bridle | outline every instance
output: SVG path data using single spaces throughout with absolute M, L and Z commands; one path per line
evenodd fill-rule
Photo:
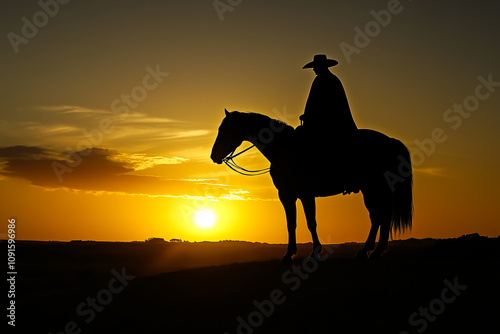
M 252 145 L 236 154 L 234 154 L 234 149 L 227 157 L 223 159 L 223 162 L 230 168 L 234 171 L 242 175 L 249 176 L 255 176 L 262 175 L 269 172 L 271 168 L 267 168 L 256 170 L 248 170 L 236 164 L 233 159 L 238 156 L 244 153 L 254 147 L 256 145 Z

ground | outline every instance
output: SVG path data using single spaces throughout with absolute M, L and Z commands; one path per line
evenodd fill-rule
M 312 244 L 299 245 L 299 253 L 293 266 L 281 264 L 279 260 L 287 246 L 240 242 L 194 243 L 139 242 L 134 243 L 70 242 L 17 242 L 16 259 L 18 270 L 16 285 L 16 333 L 230 333 L 481 333 L 498 332 L 500 285 L 500 238 L 488 238 L 471 235 L 455 239 L 413 239 L 390 242 L 388 251 L 382 259 L 373 261 L 354 261 L 353 257 L 362 244 L 346 244 L 327 247 L 320 261 L 307 259 Z

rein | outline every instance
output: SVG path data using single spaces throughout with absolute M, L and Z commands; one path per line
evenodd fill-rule
M 256 170 L 248 170 L 242 167 L 235 163 L 233 159 L 238 156 L 256 146 L 254 145 L 253 145 L 249 147 L 236 154 L 232 154 L 234 153 L 234 151 L 230 153 L 227 157 L 223 159 L 223 162 L 230 168 L 234 171 L 242 175 L 249 176 L 255 176 L 262 175 L 269 172 L 271 168 L 267 168 Z

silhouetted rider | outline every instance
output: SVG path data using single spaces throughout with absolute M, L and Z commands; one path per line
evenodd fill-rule
M 352 116 L 343 86 L 338 77 L 331 73 L 329 68 L 338 64 L 337 60 L 329 59 L 323 54 L 314 55 L 313 61 L 305 65 L 302 69 L 312 68 L 316 75 L 311 87 L 309 96 L 306 103 L 304 114 L 299 117 L 302 125 L 299 134 L 303 146 L 309 149 L 316 148 L 315 154 L 328 153 L 331 159 L 329 165 L 330 171 L 341 176 L 339 179 L 345 192 L 357 192 L 357 187 L 350 182 L 351 178 L 346 176 L 351 173 L 348 162 L 352 161 L 353 153 L 352 146 L 353 138 L 357 128 Z
M 308 133 L 311 130 L 322 137 L 335 137 L 340 138 L 347 135 L 351 135 L 357 128 L 352 116 L 344 89 L 338 77 L 331 73 L 329 68 L 338 64 L 337 60 L 329 59 L 324 54 L 314 55 L 314 60 L 305 65 L 302 69 L 312 68 L 317 76 L 313 81 L 305 109 L 304 114 L 300 116 L 300 120 L 303 121 L 304 128 Z

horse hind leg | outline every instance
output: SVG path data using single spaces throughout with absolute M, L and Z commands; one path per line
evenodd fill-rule
M 371 223 L 371 230 L 363 248 L 357 253 L 356 258 L 359 259 L 367 259 L 370 252 L 370 258 L 377 258 L 381 256 L 382 252 L 387 249 L 388 240 L 390 229 L 390 223 L 392 215 L 391 202 L 392 198 L 390 193 L 384 193 L 384 187 L 379 187 L 372 189 L 368 189 L 362 192 L 365 205 L 369 212 Z M 376 249 L 372 252 L 375 246 L 376 237 L 380 227 L 380 233 L 379 242 Z
M 391 227 L 392 211 L 390 198 L 384 199 L 383 196 L 381 201 L 379 201 L 379 205 L 374 211 L 370 213 L 372 224 L 376 224 L 380 226 L 380 234 L 377 246 L 375 250 L 370 254 L 370 259 L 376 259 L 381 257 L 383 252 L 387 250 L 388 246 L 388 241 L 390 233 Z
M 368 253 L 372 251 L 375 247 L 375 242 L 379 227 L 379 225 L 374 223 L 372 219 L 372 223 L 368 238 L 367 239 L 364 246 L 361 250 L 357 252 L 357 254 L 355 258 L 359 260 L 364 260 L 368 259 Z
M 388 241 L 390 233 L 391 224 L 390 221 L 390 216 L 387 220 L 387 217 L 381 225 L 379 240 L 377 247 L 372 253 L 370 256 L 370 259 L 376 259 L 381 257 L 383 252 L 387 250 L 388 246 Z

